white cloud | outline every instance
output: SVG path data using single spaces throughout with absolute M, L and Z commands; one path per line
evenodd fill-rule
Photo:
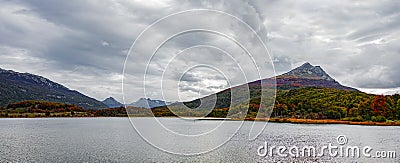
M 400 94 L 400 87 L 395 88 L 382 89 L 378 88 L 358 88 L 360 91 L 372 94 L 381 95 L 389 95 Z
M 107 41 L 103 41 L 101 42 L 102 46 L 106 46 L 104 47 L 110 46 L 110 42 L 109 44 Z
M 0 1 L 0 67 L 38 74 L 101 100 L 109 96 L 114 96 L 121 101 L 121 73 L 126 54 L 132 43 L 145 28 L 155 21 L 169 14 L 189 9 L 207 8 L 225 11 L 238 17 L 247 23 L 261 35 L 272 53 L 277 74 L 283 73 L 307 61 L 321 66 L 333 77 L 343 84 L 359 88 L 381 88 L 388 89 L 400 87 L 400 68 L 399 64 L 400 42 L 400 1 L 351 1 L 347 0 L 333 1 L 306 0 L 292 1 L 287 0 L 277 1 L 273 0 L 239 1 L 209 1 L 205 0 L 181 1 L 159 1 L 155 0 L 147 1 L 116 0 L 102 1 L 73 1 L 32 0 L 30 1 Z M 172 55 L 190 46 L 207 43 L 228 50 L 242 66 L 246 62 L 249 66 L 243 66 L 245 73 L 254 69 L 238 47 L 226 38 L 204 33 L 193 33 L 179 37 L 166 44 L 155 59 L 149 72 L 149 96 L 156 99 L 163 97 L 159 90 L 159 76 Z M 161 38 L 180 28 L 201 25 L 205 27 L 217 26 L 226 33 L 244 40 L 253 52 L 260 51 L 260 47 L 255 44 L 253 35 L 247 33 L 230 20 L 217 17 L 192 16 L 179 19 L 172 23 L 162 25 L 144 44 L 151 46 Z M 197 54 L 195 61 L 204 62 L 221 67 L 231 80 L 233 85 L 245 82 L 235 62 L 229 58 L 211 54 L 216 52 L 208 50 L 192 52 Z M 128 63 L 129 73 L 126 77 L 127 81 L 132 87 L 129 102 L 142 96 L 142 91 L 136 88 L 142 86 L 143 72 L 141 68 L 147 64 L 143 61 L 152 51 L 143 51 Z M 219 87 L 221 83 L 204 79 L 186 83 L 188 87 L 202 89 L 201 95 L 220 90 L 204 87 L 204 84 Z M 195 63 L 193 58 L 182 58 L 174 61 L 171 72 Z M 165 84 L 177 86 L 178 81 L 171 75 L 164 80 Z M 246 73 L 250 81 L 258 78 L 256 73 Z M 187 98 L 194 96 L 189 92 L 181 92 Z M 256 57 L 267 57 L 266 53 Z

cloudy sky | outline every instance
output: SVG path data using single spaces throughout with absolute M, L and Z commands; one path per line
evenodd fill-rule
M 158 99 L 164 98 L 168 100 L 188 100 L 211 93 L 227 87 L 273 75 L 272 62 L 278 75 L 307 62 L 320 66 L 340 83 L 371 92 L 381 93 L 400 90 L 400 1 L 395 0 L 377 1 L 337 1 L 307 0 L 286 1 L 282 0 L 236 1 L 217 1 L 139 0 L 65 1 L 41 0 L 0 0 L 0 68 L 37 74 L 45 77 L 100 100 L 113 96 L 122 101 L 121 79 L 125 61 L 125 84 L 126 102 L 131 102 L 143 96 Z M 193 31 L 168 39 L 173 35 L 188 29 L 201 29 L 216 31 Z M 270 56 L 260 44 L 258 38 L 265 42 Z M 197 12 L 192 9 L 212 9 L 212 12 Z M 267 69 L 260 74 L 256 72 L 257 68 Z M 172 15 L 187 10 L 195 11 Z M 247 55 L 246 48 L 251 55 Z M 133 46 L 135 39 L 137 44 Z M 255 34 L 248 27 L 254 30 Z

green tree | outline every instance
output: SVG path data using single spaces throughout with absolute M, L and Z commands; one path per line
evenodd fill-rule
M 398 120 L 400 119 L 400 99 L 398 99 L 397 102 L 396 106 L 394 110 L 394 115 L 395 113 L 394 118 Z
M 360 116 L 360 109 L 356 108 L 358 107 L 354 107 L 350 109 L 348 115 L 350 117 L 355 117 Z
M 50 116 L 50 111 L 48 110 L 45 111 L 45 116 L 48 117 Z
M 385 106 L 387 110 L 386 113 L 386 118 L 394 120 L 392 119 L 395 119 L 396 109 L 395 110 L 396 106 L 396 102 L 390 97 L 392 96 L 386 96 L 386 101 Z
M 376 116 L 378 117 L 372 116 L 371 120 L 374 122 L 386 122 L 386 118 L 383 116 Z
M 329 111 L 328 109 L 326 116 L 328 117 L 326 118 L 333 119 L 339 119 L 341 116 L 339 112 L 335 110 L 331 109 Z
M 359 112 L 363 119 L 366 120 L 370 120 L 371 118 L 371 109 L 370 105 L 371 107 L 369 100 L 363 100 L 365 101 L 361 101 L 358 106 Z

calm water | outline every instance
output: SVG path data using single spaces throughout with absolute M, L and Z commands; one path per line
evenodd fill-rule
M 208 153 L 194 156 L 183 156 L 166 153 L 150 145 L 140 137 L 132 127 L 128 118 L 58 118 L 54 119 L 46 118 L 44 119 L 0 119 L 0 162 L 170 162 L 174 161 L 187 162 L 244 162 L 299 161 L 326 161 L 347 162 L 351 161 L 364 162 L 400 162 L 399 156 L 400 150 L 400 127 L 388 126 L 361 126 L 339 125 L 314 125 L 269 123 L 260 137 L 254 141 L 248 141 L 247 138 L 251 122 L 245 122 L 243 127 L 239 131 L 231 140 L 219 148 Z M 338 135 L 345 135 L 348 140 L 347 145 L 363 147 L 368 146 L 372 147 L 374 151 L 396 151 L 397 158 L 386 159 L 368 158 L 362 157 L 357 159 L 342 157 L 302 157 L 298 158 L 288 157 L 262 157 L 257 155 L 257 148 L 267 141 L 269 145 L 279 146 L 284 145 L 288 147 L 295 146 L 303 147 L 305 145 L 318 147 L 330 144 L 338 145 L 337 140 Z M 207 148 L 207 145 L 212 144 L 215 139 L 209 139 L 195 146 L 189 143 L 186 145 L 164 140 L 160 142 L 171 148 L 180 148 L 185 150 Z M 176 131 L 187 131 L 190 121 L 183 121 L 173 118 L 160 119 Z M 195 123 L 204 124 L 201 126 L 214 125 L 222 121 L 202 121 Z M 232 131 L 236 128 L 230 128 L 228 124 L 221 132 L 221 136 L 226 131 Z M 238 122 L 229 121 L 230 126 L 237 126 Z M 202 131 L 203 127 L 196 130 L 191 127 L 191 131 Z M 147 119 L 143 118 L 135 120 L 141 120 L 145 123 Z M 155 131 L 154 135 L 159 135 Z

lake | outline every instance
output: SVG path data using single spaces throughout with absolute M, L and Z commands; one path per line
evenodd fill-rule
M 348 162 L 352 161 L 363 162 L 400 162 L 399 156 L 400 150 L 400 126 L 369 126 L 326 124 L 308 124 L 268 123 L 266 128 L 256 140 L 248 141 L 248 135 L 252 122 L 245 122 L 238 132 L 226 143 L 214 150 L 199 155 L 185 156 L 173 154 L 160 150 L 146 142 L 133 128 L 128 118 L 37 118 L 35 119 L 0 119 L 0 162 L 170 162 L 174 161 L 185 162 L 255 162 L 290 161 L 315 161 L 320 162 L 325 161 Z M 347 141 L 343 146 L 356 146 L 360 148 L 367 146 L 372 147 L 371 158 L 364 157 L 357 158 L 341 156 L 333 157 L 328 154 L 318 157 L 303 157 L 279 156 L 276 152 L 271 156 L 260 156 L 258 152 L 262 153 L 266 141 L 269 147 L 276 146 L 284 146 L 288 148 L 296 146 L 301 148 L 307 146 L 321 147 L 330 144 L 340 146 L 337 139 L 339 135 L 344 135 Z M 224 121 L 224 128 L 218 130 L 214 138 L 206 138 L 200 142 L 185 141 L 166 137 L 149 127 L 146 132 L 153 135 L 157 142 L 152 142 L 164 148 L 175 149 L 179 151 L 198 151 L 205 150 L 217 144 L 238 126 L 242 122 L 232 121 Z M 197 121 L 184 121 L 177 118 L 160 118 L 159 120 L 172 130 L 179 132 L 185 132 L 199 134 L 211 129 L 222 122 L 217 120 Z M 372 158 L 376 154 L 375 151 L 395 151 L 398 158 Z M 138 122 L 148 123 L 149 118 L 134 118 Z M 263 125 L 263 122 L 257 122 L 256 125 Z

